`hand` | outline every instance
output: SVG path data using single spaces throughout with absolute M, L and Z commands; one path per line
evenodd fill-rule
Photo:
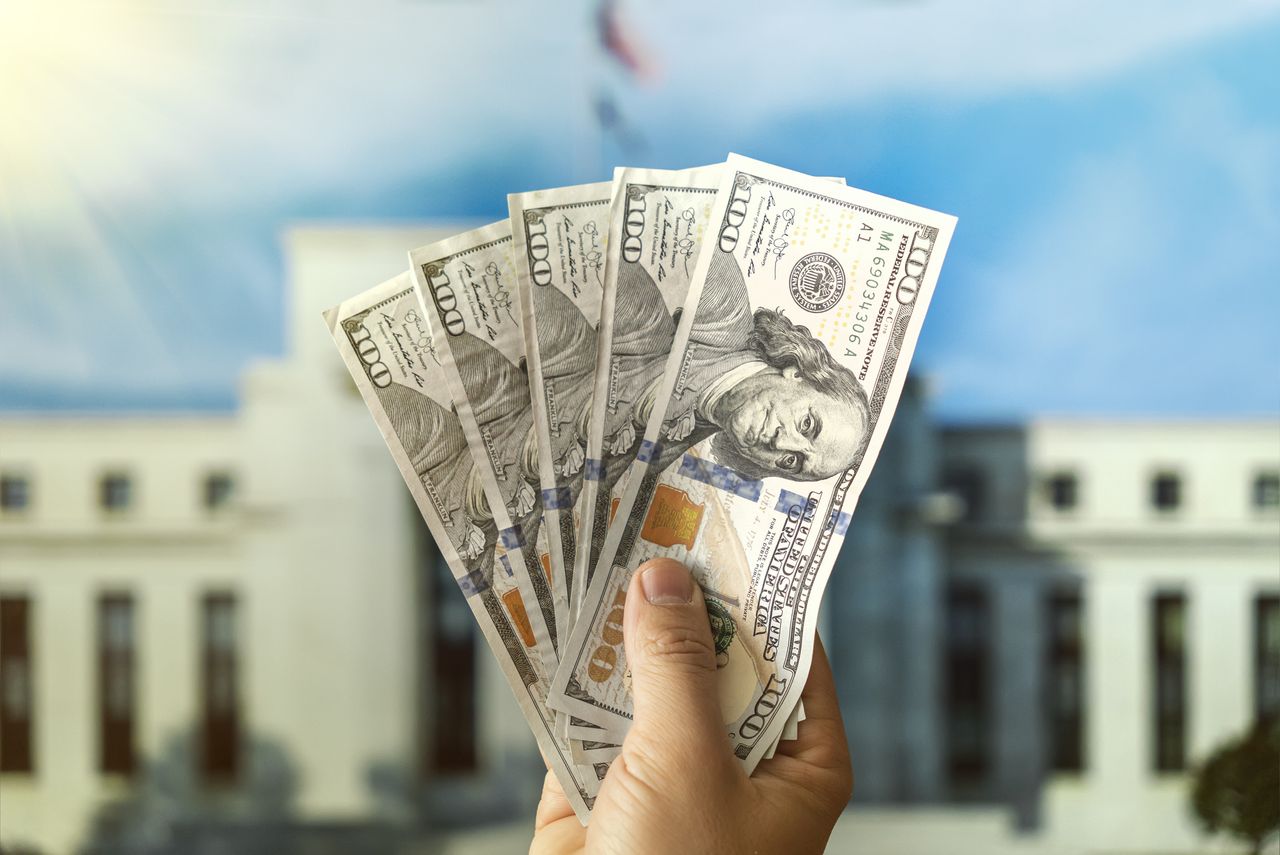
M 537 494 L 533 487 L 526 481 L 521 478 L 510 509 L 513 525 L 519 525 L 519 521 L 533 509 L 537 501 Z
M 608 440 L 608 450 L 611 455 L 621 455 L 628 451 L 635 444 L 636 434 L 634 423 L 629 420 Z
M 583 449 L 575 442 L 566 452 L 564 456 L 561 468 L 561 473 L 563 477 L 567 477 L 576 474 L 581 468 L 585 459 L 585 455 Z
M 674 419 L 672 424 L 667 430 L 667 435 L 668 439 L 675 442 L 679 442 L 685 439 L 693 431 L 696 424 L 696 415 L 694 409 L 690 408 L 688 412 L 681 416 Z
M 634 573 L 624 609 L 624 644 L 633 679 L 634 722 L 602 785 L 588 828 L 581 827 L 553 774 L 548 773 L 536 818 L 530 855 L 558 855 L 578 852 L 647 855 L 666 853 L 787 853 L 821 853 L 852 791 L 852 771 L 829 663 L 818 641 L 803 695 L 807 718 L 799 724 L 797 740 L 781 742 L 774 757 L 761 763 L 749 778 L 730 749 L 718 704 L 714 650 L 702 593 L 683 566 L 671 559 L 654 559 Z

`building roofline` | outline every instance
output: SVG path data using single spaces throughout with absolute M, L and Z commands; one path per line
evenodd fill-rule
M 1269 416 L 1264 415 L 1142 416 L 1085 414 L 1081 415 L 1064 414 L 1060 415 L 1033 415 L 1024 420 L 1006 419 L 987 421 L 982 420 L 942 419 L 937 422 L 939 429 L 948 433 L 983 433 L 1020 432 L 1039 427 L 1115 428 L 1155 428 L 1166 429 L 1197 428 L 1256 428 L 1271 427 L 1280 431 L 1280 414 Z

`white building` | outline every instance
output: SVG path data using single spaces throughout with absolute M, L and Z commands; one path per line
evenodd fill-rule
M 541 770 L 532 739 L 450 579 L 439 571 L 429 537 L 319 318 L 321 310 L 404 269 L 405 251 L 460 228 L 303 228 L 286 237 L 289 318 L 284 357 L 248 371 L 237 412 L 225 416 L 5 417 L 0 428 L 0 844 L 63 853 L 106 840 L 139 813 L 174 829 L 209 816 L 367 827 L 459 824 L 486 817 L 531 817 Z M 913 387 L 857 514 L 825 607 L 824 626 L 855 756 L 859 800 L 876 806 L 841 823 L 840 841 L 872 834 L 883 852 L 985 851 L 993 829 L 1008 828 L 1018 851 L 1191 851 L 1201 841 L 1186 813 L 1186 768 L 1254 717 L 1263 680 L 1280 678 L 1280 423 L 1044 422 L 1006 429 L 937 429 Z M 964 497 L 966 515 L 958 521 L 948 492 Z M 1156 614 L 1165 628 L 1157 670 Z M 1157 688 L 1168 700 L 1160 717 L 1152 704 Z M 955 801 L 986 809 L 956 812 Z
M 469 611 L 456 591 L 437 597 L 434 551 L 390 457 L 336 354 L 320 316 L 321 310 L 404 269 L 407 249 L 458 231 L 450 228 L 312 228 L 287 236 L 291 310 L 285 359 L 256 366 L 245 377 L 239 411 L 225 416 L 7 417 L 0 421 L 0 633 L 4 641 L 0 670 L 0 844 L 63 854 L 84 844 L 99 810 L 114 800 L 146 799 L 141 809 L 172 810 L 175 821 L 212 812 L 241 817 L 292 816 L 302 821 L 359 822 L 417 816 L 425 793 L 437 809 L 474 817 L 488 799 L 513 800 L 502 808 L 529 809 L 536 794 L 503 782 L 514 765 L 522 782 L 538 757 L 501 675 L 471 638 Z M 160 766 L 179 777 L 159 793 L 144 780 Z M 460 717 L 474 729 L 450 725 L 435 729 L 440 716 Z M 451 783 L 446 792 L 430 795 L 431 781 Z
M 946 552 L 952 674 L 972 673 L 984 687 L 985 698 L 956 685 L 949 692 L 952 771 L 970 765 L 955 783 L 984 796 L 993 793 L 1015 806 L 1023 823 L 1086 849 L 1180 851 L 1196 846 L 1199 836 L 1189 809 L 1190 770 L 1226 739 L 1244 733 L 1261 714 L 1280 715 L 1280 425 L 1273 421 L 1215 422 L 1040 420 L 1015 429 L 956 429 L 943 432 L 943 479 L 969 499 L 970 513 L 950 534 Z M 970 716 L 979 725 L 970 744 Z
M 854 799 L 875 804 L 1003 806 L 1020 838 L 1065 852 L 1202 851 L 1205 842 L 1189 810 L 1191 771 L 1216 745 L 1244 733 L 1259 716 L 1280 714 L 1280 423 L 1269 421 L 1149 421 L 1046 419 L 1019 426 L 932 428 L 924 414 L 919 387 L 909 387 L 888 443 L 857 512 L 828 597 L 828 635 L 859 781 Z

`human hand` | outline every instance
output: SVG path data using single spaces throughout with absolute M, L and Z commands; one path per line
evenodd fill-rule
M 536 817 L 531 855 L 582 853 L 625 855 L 775 853 L 820 853 L 852 792 L 852 770 L 830 667 L 818 640 L 803 697 L 807 718 L 799 724 L 798 739 L 780 743 L 773 759 L 762 761 L 749 778 L 731 751 L 719 709 L 714 648 L 702 593 L 683 565 L 662 557 L 646 563 L 633 575 L 624 610 L 624 644 L 632 675 L 634 722 L 602 785 L 588 827 L 581 827 L 553 774 L 548 772 Z

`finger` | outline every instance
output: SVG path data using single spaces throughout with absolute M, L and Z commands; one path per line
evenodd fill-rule
M 559 782 L 554 773 L 548 770 L 545 776 L 541 797 L 537 809 L 535 819 L 535 833 L 541 832 L 547 825 L 569 817 L 574 817 L 574 812 Z
M 702 591 L 683 564 L 667 558 L 657 558 L 641 566 L 633 576 L 624 607 L 624 640 L 627 662 L 631 670 L 635 723 L 630 733 L 652 745 L 660 744 L 676 767 L 688 762 L 689 752 L 705 750 L 705 745 L 727 745 L 720 714 L 715 677 L 715 653 Z
M 849 767 L 850 761 L 843 719 L 839 707 L 832 671 L 820 638 L 815 634 L 814 653 L 805 687 L 801 695 L 807 717 L 798 726 L 797 739 L 780 742 L 777 754 L 798 759 L 811 766 L 839 770 Z

